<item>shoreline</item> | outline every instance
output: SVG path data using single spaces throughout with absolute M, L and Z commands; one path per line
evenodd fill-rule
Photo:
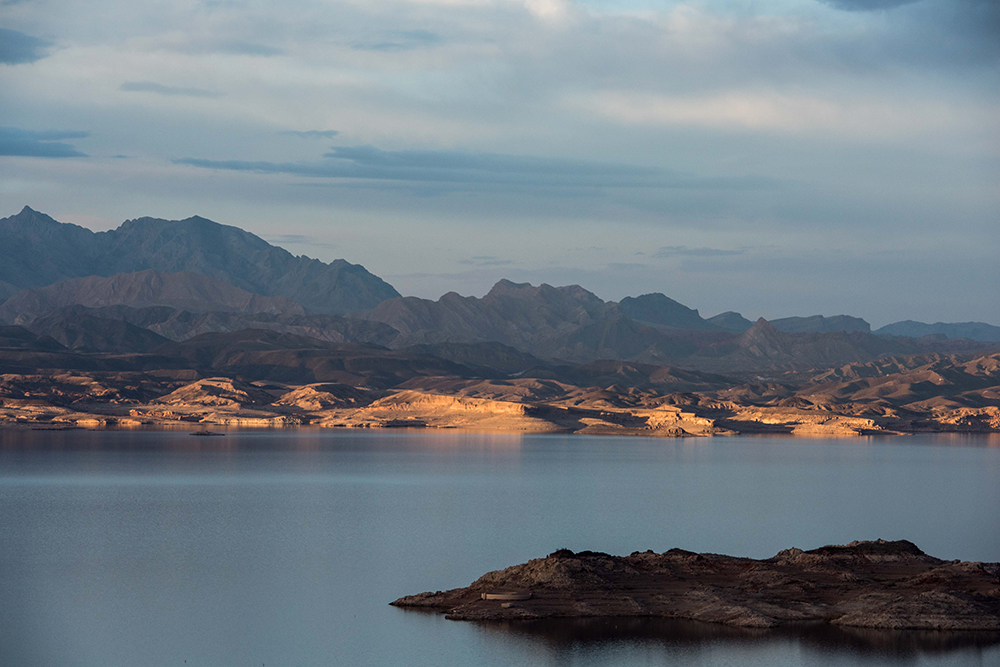
M 953 403 L 892 405 L 882 399 L 816 402 L 783 399 L 755 400 L 713 396 L 710 392 L 665 393 L 623 386 L 584 387 L 537 379 L 481 380 L 433 378 L 384 389 L 333 383 L 289 384 L 218 377 L 153 382 L 144 377 L 107 378 L 67 373 L 59 375 L 1 376 L 6 389 L 0 395 L 0 428 L 128 428 L 150 426 L 188 429 L 228 427 L 278 428 L 305 426 L 336 429 L 454 429 L 502 433 L 564 433 L 676 438 L 742 435 L 782 435 L 838 437 L 932 433 L 1000 433 L 1000 408 L 991 401 L 970 406 Z
M 846 442 L 861 438 L 896 439 L 911 436 L 964 436 L 985 438 L 1000 437 L 1000 431 L 960 430 L 874 430 L 862 433 L 837 433 L 752 430 L 709 434 L 664 434 L 635 430 L 606 430 L 539 429 L 535 430 L 480 428 L 469 426 L 416 426 L 396 425 L 336 426 L 307 423 L 292 424 L 282 423 L 266 425 L 205 422 L 176 422 L 116 423 L 109 421 L 100 425 L 90 424 L 39 422 L 0 422 L 0 432 L 109 432 L 173 431 L 193 434 L 208 430 L 221 435 L 244 432 L 304 431 L 334 433 L 363 432 L 438 433 L 442 432 L 505 435 L 575 435 L 582 436 L 671 439 L 728 439 L 736 437 L 762 437 L 795 440 L 842 438 Z

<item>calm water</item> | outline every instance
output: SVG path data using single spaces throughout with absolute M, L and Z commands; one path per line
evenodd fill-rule
M 480 626 L 386 606 L 399 595 L 466 585 L 483 573 L 566 547 L 626 554 L 636 550 L 685 549 L 764 557 L 791 546 L 808 548 L 860 539 L 909 539 L 939 558 L 1000 561 L 1000 439 L 951 437 L 822 440 L 764 438 L 658 439 L 391 432 L 248 432 L 207 439 L 169 432 L 0 432 L 0 666 L 72 667 L 366 665 L 999 665 L 1000 643 L 966 635 L 814 631 L 796 634 L 739 631 L 696 624 L 615 622 Z

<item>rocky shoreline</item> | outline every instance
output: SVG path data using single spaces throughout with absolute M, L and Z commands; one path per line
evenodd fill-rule
M 56 427 L 121 428 L 150 426 L 173 427 L 284 427 L 305 425 L 332 428 L 399 428 L 456 429 L 517 433 L 565 433 L 675 437 L 748 434 L 787 434 L 822 437 L 941 432 L 972 433 L 1000 433 L 1000 408 L 990 405 L 975 407 L 947 406 L 910 410 L 871 403 L 824 405 L 779 401 L 764 405 L 693 393 L 667 393 L 616 386 L 581 387 L 549 380 L 459 380 L 452 378 L 430 378 L 383 390 L 333 383 L 291 385 L 272 382 L 247 382 L 225 377 L 194 379 L 133 374 L 97 375 L 70 372 L 44 375 L 0 375 L 0 427 L 52 428 Z
M 468 587 L 402 597 L 390 604 L 399 607 L 444 612 L 450 620 L 511 621 L 555 618 L 649 617 L 692 620 L 746 628 L 774 628 L 820 622 L 845 627 L 897 630 L 1000 631 L 1000 563 L 945 561 L 925 554 L 911 542 L 877 540 L 827 546 L 808 551 L 789 549 L 762 560 L 672 549 L 664 553 L 638 552 L 622 557 L 588 551 L 576 553 L 563 548 L 544 558 L 486 574 Z

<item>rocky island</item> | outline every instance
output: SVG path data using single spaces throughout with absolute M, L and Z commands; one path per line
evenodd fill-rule
M 467 587 L 402 597 L 390 604 L 395 606 L 440 611 L 452 620 L 503 621 L 555 618 L 649 617 L 692 620 L 749 628 L 766 628 L 824 622 L 838 626 L 900 630 L 1000 631 L 1000 563 L 946 561 L 927 555 L 911 542 L 877 540 L 827 546 L 807 551 L 791 548 L 763 560 L 672 549 L 664 553 L 638 552 L 622 557 L 587 551 L 576 553 L 563 548 L 548 556 L 484 575 Z

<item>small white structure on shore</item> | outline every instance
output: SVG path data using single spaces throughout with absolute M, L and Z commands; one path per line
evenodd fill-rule
M 494 592 L 481 593 L 481 599 L 486 600 L 510 601 L 525 600 L 529 599 L 533 596 L 530 591 L 494 591 Z

